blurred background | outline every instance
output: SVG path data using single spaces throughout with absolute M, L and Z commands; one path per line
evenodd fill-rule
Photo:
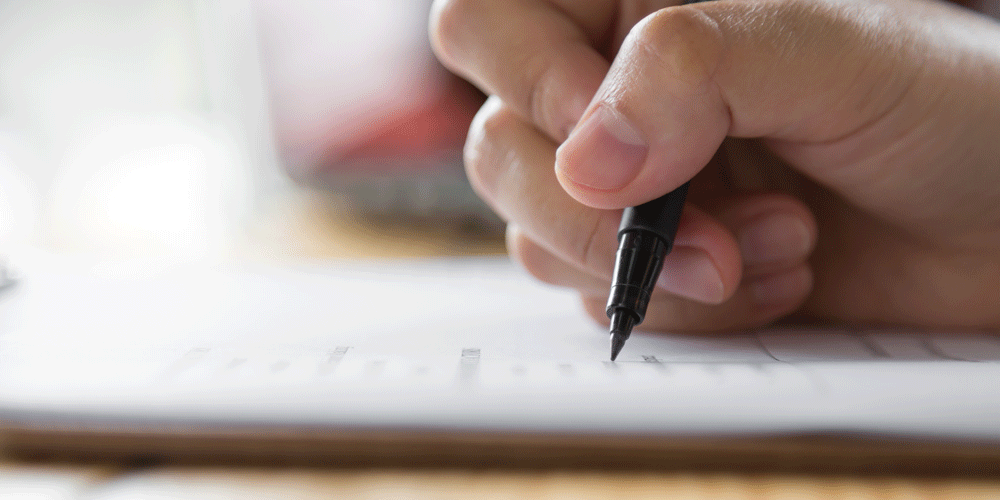
M 434 59 L 425 33 L 430 0 L 309 1 L 305 0 L 34 0 L 0 3 L 0 249 L 27 244 L 54 250 L 113 258 L 158 257 L 185 260 L 253 255 L 322 257 L 395 255 L 404 246 L 407 254 L 460 254 L 499 251 L 502 224 L 478 201 L 464 177 L 460 153 L 468 125 L 483 98 L 473 87 L 447 73 Z

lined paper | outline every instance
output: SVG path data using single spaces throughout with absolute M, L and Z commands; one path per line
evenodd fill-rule
M 866 433 L 964 439 L 1000 439 L 1000 339 L 990 334 L 964 332 L 786 329 L 697 336 L 635 333 L 616 363 L 608 362 L 608 333 L 585 317 L 573 294 L 535 283 L 501 258 L 271 267 L 261 265 L 184 267 L 137 274 L 106 266 L 39 266 L 25 268 L 17 291 L 0 305 L 0 417 L 9 420 L 41 415 L 57 419 L 101 418 L 138 422 L 196 421 L 208 425 L 312 426 L 506 430 L 550 432 L 741 435 L 816 432 Z

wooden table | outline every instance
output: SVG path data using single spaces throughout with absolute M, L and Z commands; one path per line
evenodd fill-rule
M 197 465 L 174 463 L 120 463 L 113 461 L 84 461 L 30 460 L 15 458 L 5 451 L 0 435 L 0 499 L 64 500 L 147 499 L 318 499 L 322 498 L 365 499 L 609 499 L 807 499 L 830 498 L 855 499 L 977 499 L 1000 498 L 1000 478 L 977 476 L 878 476 L 835 473 L 743 472 L 736 470 L 656 470 L 634 471 L 587 469 L 500 469 L 362 466 L 340 467 L 269 465 L 242 465 L 231 457 L 223 462 Z M 503 247 L 499 240 L 459 230 L 439 227 L 419 229 L 394 228 L 395 238 L 389 242 L 367 230 L 367 225 L 352 218 L 332 217 L 321 202 L 308 199 L 278 206 L 253 232 L 245 253 L 256 258 L 290 254 L 314 257 L 380 257 L 497 252 Z
M 406 469 L 352 469 L 216 466 L 132 466 L 120 464 L 88 465 L 8 462 L 0 463 L 0 498 L 36 500 L 201 499 L 400 499 L 590 499 L 627 498 L 631 500 L 654 499 L 780 499 L 799 500 L 835 498 L 840 499 L 979 499 L 1000 498 L 1000 480 L 983 478 L 862 477 L 838 475 L 766 474 L 748 474 L 736 472 L 623 472 L 547 470 L 541 471 Z

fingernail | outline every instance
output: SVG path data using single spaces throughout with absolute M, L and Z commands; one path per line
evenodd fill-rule
M 722 302 L 724 298 L 724 287 L 721 276 L 708 254 L 701 250 L 689 247 L 675 247 L 665 260 L 663 268 L 657 282 L 658 287 L 676 295 L 700 302 L 715 304 Z
M 802 266 L 793 270 L 758 278 L 748 284 L 748 288 L 754 300 L 758 303 L 764 305 L 773 305 L 784 304 L 801 300 L 808 293 L 812 285 L 812 278 L 811 273 L 807 267 Z
M 645 160 L 648 149 L 640 133 L 621 114 L 606 106 L 601 106 L 574 130 L 558 151 L 556 167 L 559 173 L 573 182 L 593 189 L 610 191 L 623 188 L 636 178 Z
M 740 249 L 745 263 L 754 264 L 775 263 L 800 260 L 808 253 L 811 246 L 811 233 L 808 227 L 799 217 L 786 213 L 773 213 L 755 219 L 740 229 L 738 237 Z

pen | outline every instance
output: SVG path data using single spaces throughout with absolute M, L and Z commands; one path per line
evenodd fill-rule
M 616 256 L 615 268 L 606 313 L 610 319 L 611 361 L 615 360 L 629 337 L 633 328 L 643 321 L 647 307 L 665 258 L 672 248 L 690 183 L 685 184 L 661 197 L 635 207 L 629 207 L 624 210 L 618 232 L 619 247 Z
M 671 251 L 689 186 L 688 182 L 661 197 L 635 207 L 626 208 L 622 216 L 618 234 L 619 246 L 616 257 L 613 279 L 606 310 L 610 323 L 611 360 L 615 361 L 634 328 L 643 322 L 650 298 L 663 265 L 664 258 Z M 686 0 L 684 4 L 699 3 L 707 0 Z

